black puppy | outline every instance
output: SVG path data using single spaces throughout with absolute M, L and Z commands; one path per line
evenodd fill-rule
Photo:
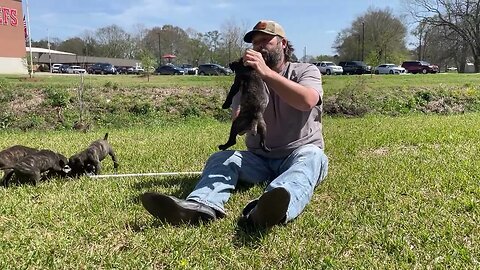
M 0 168 L 3 168 L 12 167 L 21 159 L 26 156 L 34 153 L 38 151 L 37 149 L 32 148 L 20 145 L 15 145 L 13 146 L 5 149 L 1 151 L 0 152 Z M 13 170 L 11 169 L 4 169 L 4 174 L 1 182 L 5 185 L 5 177 Z
M 110 155 L 114 164 L 114 168 L 116 173 L 118 166 L 118 164 L 114 150 L 108 142 L 108 133 L 106 133 L 103 139 L 97 140 L 90 144 L 90 146 L 81 152 L 74 155 L 70 157 L 68 163 L 71 169 L 71 175 L 75 177 L 85 174 L 90 173 L 96 174 L 100 174 L 101 170 L 101 161 L 108 155 Z
M 14 173 L 16 177 L 21 182 L 30 182 L 34 185 L 38 184 L 42 177 L 42 173 L 48 172 L 49 174 L 56 175 L 63 175 L 69 170 L 66 166 L 68 162 L 67 158 L 61 154 L 46 149 L 44 150 L 40 150 L 22 158 L 14 165 L 5 169 L 12 169 L 4 176 L 4 186 L 8 188 L 9 181 Z
M 231 146 L 236 144 L 236 135 L 242 135 L 249 130 L 252 135 L 260 134 L 260 145 L 264 151 L 269 152 L 270 150 L 265 144 L 265 138 L 267 130 L 265 120 L 264 122 L 263 114 L 268 103 L 268 95 L 263 81 L 257 72 L 252 68 L 244 65 L 242 59 L 229 64 L 230 68 L 235 72 L 235 78 L 224 104 L 223 103 L 222 108 L 227 108 L 231 105 L 233 97 L 241 90 L 240 109 L 239 115 L 235 119 L 232 124 L 228 141 L 223 145 L 219 145 L 219 150 L 226 150 Z

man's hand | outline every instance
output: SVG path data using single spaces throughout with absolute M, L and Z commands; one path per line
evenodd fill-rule
M 262 78 L 264 78 L 269 75 L 269 73 L 273 71 L 267 66 L 263 57 L 261 53 L 252 49 L 247 49 L 243 57 L 244 65 L 249 66 L 255 69 L 259 74 Z

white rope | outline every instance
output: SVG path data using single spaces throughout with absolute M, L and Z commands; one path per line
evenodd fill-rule
M 203 173 L 201 172 L 164 172 L 162 173 L 140 173 L 126 174 L 122 174 L 102 175 L 91 175 L 88 177 L 93 178 L 106 178 L 125 177 L 134 177 L 153 176 L 166 176 L 185 175 L 200 175 Z

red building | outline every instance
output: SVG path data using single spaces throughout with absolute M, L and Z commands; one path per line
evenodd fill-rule
M 25 36 L 23 15 L 22 6 L 22 0 L 0 0 L 0 73 L 15 74 L 21 73 L 23 74 L 27 73 L 27 67 L 25 61 L 26 57 Z

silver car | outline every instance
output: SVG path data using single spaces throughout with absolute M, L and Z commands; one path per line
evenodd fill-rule
M 406 73 L 406 69 L 402 67 L 400 67 L 394 64 L 383 64 L 376 67 L 374 73 L 377 74 L 404 74 Z

